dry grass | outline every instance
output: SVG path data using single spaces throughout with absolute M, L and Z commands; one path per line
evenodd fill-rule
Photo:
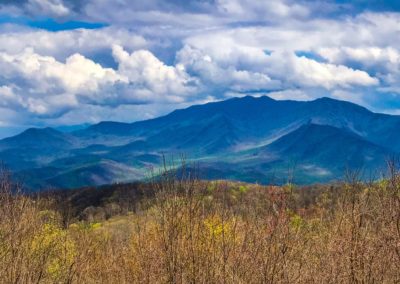
M 400 180 L 395 172 L 389 180 L 366 184 L 354 180 L 336 187 L 322 187 L 311 196 L 306 190 L 297 189 L 290 185 L 282 187 L 267 187 L 224 182 L 204 182 L 188 178 L 178 179 L 168 173 L 163 176 L 162 181 L 152 184 L 157 196 L 142 203 L 141 209 L 97 223 L 72 220 L 65 222 L 51 200 L 42 198 L 35 199 L 16 193 L 7 175 L 3 174 L 0 179 L 0 278 L 2 283 L 400 283 Z

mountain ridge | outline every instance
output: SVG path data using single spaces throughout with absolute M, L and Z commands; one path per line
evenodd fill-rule
M 354 168 L 366 166 L 369 170 L 380 168 L 385 156 L 400 154 L 400 116 L 387 115 L 376 113 L 353 103 L 323 97 L 312 101 L 276 100 L 266 96 L 257 97 L 247 96 L 180 109 L 158 118 L 130 123 L 106 121 L 68 133 L 64 133 L 51 128 L 29 129 L 18 135 L 0 141 L 0 158 L 16 172 L 22 171 L 28 176 L 32 176 L 29 171 L 45 181 L 42 186 L 70 187 L 68 177 L 78 185 L 94 185 L 117 182 L 122 176 L 124 180 L 135 179 L 145 175 L 145 170 L 159 167 L 163 155 L 170 156 L 185 155 L 190 161 L 198 162 L 215 177 L 253 181 L 266 182 L 273 171 L 283 178 L 285 165 L 289 162 L 289 156 L 299 159 L 300 166 L 299 181 L 304 183 L 329 181 L 340 177 L 346 163 Z M 308 169 L 318 169 L 326 175 L 313 177 L 313 171 Z M 282 148 L 283 143 L 287 146 L 292 143 L 291 147 Z M 104 179 L 99 176 L 100 172 L 104 173 Z M 78 177 L 72 178 L 74 172 Z

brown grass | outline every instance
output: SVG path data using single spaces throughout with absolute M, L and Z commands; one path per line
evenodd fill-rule
M 18 193 L 18 187 L 12 184 L 7 174 L 2 173 L 0 181 L 0 278 L 2 283 L 400 283 L 400 180 L 395 172 L 389 179 L 367 184 L 356 180 L 338 185 L 315 188 L 296 188 L 292 185 L 277 187 L 224 182 L 205 182 L 187 177 L 179 179 L 167 171 L 160 180 L 152 184 L 155 196 L 142 201 L 140 206 L 134 206 L 136 211 L 115 215 L 107 220 L 102 216 L 90 215 L 90 221 L 83 221 L 73 216 L 67 222 L 56 202 L 50 198 L 33 198 Z

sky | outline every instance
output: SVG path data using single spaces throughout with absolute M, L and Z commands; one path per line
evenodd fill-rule
M 267 95 L 276 99 L 311 100 L 321 97 L 327 97 L 354 102 L 377 112 L 400 114 L 400 1 L 329 0 L 77 0 L 0 0 L 0 138 L 28 127 L 36 127 L 90 124 L 106 120 L 130 122 L 156 117 L 176 109 L 202 103 L 249 95 Z

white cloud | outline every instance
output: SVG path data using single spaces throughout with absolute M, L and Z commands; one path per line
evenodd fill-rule
M 200 100 L 207 94 L 213 94 L 223 98 L 227 93 L 243 93 L 264 90 L 275 90 L 302 86 L 308 88 L 312 87 L 329 89 L 340 88 L 349 88 L 355 85 L 369 86 L 377 84 L 377 80 L 371 77 L 365 72 L 331 64 L 322 63 L 303 57 L 298 57 L 291 53 L 274 53 L 268 55 L 258 49 L 242 47 L 231 48 L 229 52 L 232 56 L 228 57 L 217 52 L 212 57 L 201 50 L 186 46 L 177 54 L 177 64 L 173 66 L 167 65 L 147 50 L 139 50 L 129 53 L 117 44 L 112 47 L 112 54 L 118 65 L 118 69 L 106 68 L 77 53 L 70 56 L 63 62 L 57 60 L 53 57 L 40 55 L 31 48 L 17 54 L 0 53 L 0 68 L 4 70 L 0 76 L 0 90 L 1 106 L 23 111 L 39 117 L 58 117 L 85 105 L 116 106 L 127 104 L 170 103 L 186 103 Z M 290 95 L 282 91 L 275 92 L 275 96 Z M 251 70 L 251 62 L 257 63 L 256 71 Z M 299 92 L 291 94 L 299 96 Z
M 359 92 L 350 92 L 346 90 L 336 90 L 332 92 L 332 96 L 333 98 L 345 101 L 349 101 L 357 104 L 361 104 L 362 105 L 364 101 L 364 94 L 363 94 Z
M 309 93 L 305 90 L 293 89 L 286 89 L 288 90 L 279 91 L 268 93 L 268 96 L 274 99 L 279 100 L 295 100 L 306 101 L 314 99 L 314 97 Z
M 186 46 L 190 47 L 193 50 L 198 50 L 210 56 L 222 67 L 228 67 L 232 65 L 238 66 L 241 69 L 248 69 L 260 71 L 268 58 L 263 48 L 259 46 L 255 46 L 248 42 L 239 40 L 232 34 L 228 33 L 228 34 L 218 32 L 208 33 L 202 35 L 190 37 L 184 40 Z
M 102 68 L 89 60 L 79 55 L 74 55 L 67 59 L 66 64 L 56 61 L 53 57 L 43 56 L 34 53 L 32 49 L 27 49 L 23 53 L 16 55 L 11 55 L 4 53 L 0 53 L 0 68 L 6 71 L 1 74 L 1 81 L 7 85 L 2 86 L 3 91 L 1 96 L 3 105 L 11 108 L 23 110 L 34 115 L 43 116 L 58 116 L 79 105 L 76 95 L 79 92 L 85 93 L 98 87 L 99 79 L 104 79 L 106 71 L 102 72 Z M 79 68 L 80 64 L 86 68 Z M 109 69 L 108 73 L 114 75 Z
M 17 107 L 23 104 L 23 99 L 19 96 L 14 93 L 13 89 L 9 86 L 0 86 L 0 106 L 3 107 L 9 107 L 14 108 L 12 107 Z
M 70 11 L 64 4 L 63 1 L 59 0 L 28 0 L 26 7 L 28 11 L 34 14 L 45 15 L 49 16 L 62 17 L 69 15 Z
M 287 1 L 277 0 L 262 1 L 260 0 L 216 0 L 217 11 L 223 15 L 229 16 L 234 19 L 248 20 L 252 21 L 265 20 L 269 21 L 274 20 L 291 17 L 298 17 L 302 18 L 308 16 L 309 12 L 308 8 L 306 6 L 294 3 L 287 3 Z
M 22 53 L 25 48 L 33 48 L 36 52 L 57 58 L 59 60 L 63 60 L 72 54 L 77 53 L 88 55 L 104 52 L 109 53 L 113 44 L 121 45 L 130 50 L 148 48 L 153 44 L 142 36 L 126 29 L 117 29 L 113 27 L 107 27 L 99 29 L 90 30 L 86 29 L 81 29 L 53 32 L 41 30 L 16 27 L 10 31 L 7 30 L 0 32 L 0 50 L 12 54 Z
M 31 87 L 33 92 L 47 93 L 56 92 L 61 89 L 67 93 L 79 93 L 94 92 L 98 90 L 102 84 L 113 83 L 122 79 L 112 68 L 104 68 L 79 54 L 72 55 L 66 59 L 65 63 L 57 61 L 54 57 L 48 56 L 43 56 L 35 53 L 33 49 L 25 49 L 23 52 L 16 55 L 12 55 L 2 52 L 0 54 L 0 66 L 3 71 L 0 77 Z
M 323 57 L 330 61 L 328 62 L 336 63 L 345 64 L 349 61 L 353 61 L 358 62 L 362 64 L 366 67 L 379 67 L 381 64 L 390 69 L 393 65 L 397 66 L 400 62 L 400 54 L 398 50 L 392 47 L 387 47 L 381 48 L 376 46 L 358 47 L 349 47 L 344 46 L 340 47 L 336 47 L 332 48 L 327 47 L 318 49 L 317 52 Z
M 157 95 L 161 98 L 172 98 L 178 101 L 182 100 L 181 96 L 184 97 L 194 93 L 196 89 L 195 83 L 186 72 L 183 65 L 179 64 L 175 66 L 167 66 L 150 52 L 146 50 L 138 50 L 130 54 L 127 52 L 119 45 L 113 45 L 113 55 L 118 64 L 118 73 L 126 77 L 130 85 L 133 87 L 135 95 L 141 96 L 144 100 L 148 100 L 147 96 L 153 96 Z
M 229 88 L 233 91 L 250 91 L 260 89 L 269 90 L 280 89 L 283 87 L 289 88 L 306 87 L 320 87 L 330 90 L 337 88 L 349 88 L 359 86 L 373 86 L 379 83 L 377 79 L 372 77 L 366 72 L 349 68 L 343 65 L 339 65 L 327 63 L 323 63 L 301 56 L 297 56 L 292 52 L 288 51 L 284 52 L 273 52 L 269 55 L 265 53 L 262 49 L 238 44 L 234 42 L 222 40 L 222 48 L 218 49 L 221 45 L 206 44 L 201 46 L 206 51 L 186 45 L 183 49 L 178 52 L 177 59 L 179 63 L 185 65 L 189 72 L 193 73 L 207 84 L 212 84 L 221 87 Z
M 382 86 L 379 91 L 385 90 L 389 91 L 400 87 L 400 52 L 396 49 L 392 47 L 386 47 L 382 48 L 374 46 L 369 47 L 360 47 L 354 48 L 350 47 L 332 48 L 322 48 L 318 50 L 319 54 L 331 62 L 338 62 L 342 64 L 356 63 L 364 69 L 376 74 L 382 82 Z
M 181 64 L 192 74 L 198 78 L 207 89 L 206 91 L 211 92 L 213 88 L 217 88 L 220 92 L 222 88 L 228 91 L 241 92 L 258 90 L 263 89 L 275 89 L 279 87 L 279 82 L 273 80 L 266 74 L 260 72 L 244 69 L 238 69 L 241 67 L 239 63 L 241 61 L 239 58 L 243 59 L 242 64 L 253 61 L 252 60 L 253 53 L 248 53 L 248 56 L 242 56 L 246 53 L 239 54 L 233 50 L 225 49 L 226 53 L 225 54 L 217 53 L 210 55 L 198 49 L 195 49 L 187 45 L 177 54 L 177 61 Z M 258 49 L 255 53 L 259 53 Z
M 320 1 L 260 0 L 172 1 L 153 0 L 145 1 L 125 1 L 92 0 L 86 1 L 26 0 L 22 13 L 33 15 L 41 14 L 63 20 L 72 19 L 109 23 L 109 27 L 93 30 L 82 29 L 54 32 L 15 25 L 0 25 L 0 95 L 1 99 L 0 106 L 26 111 L 27 115 L 61 121 L 65 117 L 72 121 L 72 113 L 82 118 L 86 112 L 88 121 L 99 120 L 108 112 L 111 118 L 118 120 L 110 108 L 147 109 L 142 113 L 149 113 L 149 109 L 164 109 L 159 106 L 167 103 L 171 107 L 206 100 L 221 99 L 228 95 L 269 91 L 274 98 L 310 99 L 324 95 L 351 100 L 366 105 L 372 101 L 372 93 L 398 93 L 400 88 L 400 39 L 397 35 L 400 21 L 400 13 L 362 13 L 354 16 L 349 14 L 338 17 L 325 17 L 321 7 L 327 7 L 332 11 L 336 10 Z M 298 56 L 295 51 L 304 51 L 321 56 L 323 60 L 314 60 L 312 56 Z M 1 5 L 0 10 L 18 14 L 18 7 Z M 120 119 L 129 119 L 128 111 Z M 139 108 L 133 104 L 142 104 Z
M 111 21 L 113 24 L 121 26 L 134 25 L 142 25 L 157 26 L 168 31 L 178 32 L 179 29 L 187 35 L 194 30 L 201 30 L 224 26 L 240 21 L 245 22 L 270 22 L 291 19 L 305 19 L 309 14 L 309 8 L 305 5 L 293 1 L 279 0 L 227 0 L 205 1 L 174 1 L 150 0 L 145 2 L 137 0 L 112 2 L 107 0 L 93 0 L 87 2 L 83 10 L 84 16 L 95 21 Z M 160 29 L 152 29 L 156 34 Z
M 372 47 L 385 48 L 389 46 L 394 47 L 400 46 L 400 38 L 395 36 L 398 32 L 398 28 L 400 21 L 400 13 L 363 13 L 354 17 L 344 16 L 337 19 L 331 18 L 310 17 L 305 19 L 287 18 L 281 18 L 285 21 L 274 20 L 272 24 L 256 23 L 247 25 L 239 24 L 233 26 L 223 25 L 210 30 L 201 30 L 187 36 L 184 40 L 184 42 L 196 47 L 215 44 L 216 49 L 221 41 L 223 50 L 224 43 L 230 41 L 240 45 L 244 44 L 250 47 L 273 51 L 294 51 L 298 50 L 309 51 L 318 50 L 322 48 L 339 48 L 344 47 L 359 48 Z M 240 23 L 241 19 L 235 19 Z
M 355 86 L 374 86 L 379 84 L 379 81 L 375 78 L 371 77 L 367 72 L 359 70 L 355 70 L 345 66 L 318 62 L 312 59 L 307 58 L 303 56 L 296 56 L 295 54 L 286 52 L 275 52 L 271 54 L 267 71 L 284 81 L 289 85 L 309 87 L 322 87 L 326 89 L 331 90 L 338 87 L 343 88 L 349 88 Z
M 170 101 L 179 102 L 190 100 L 190 95 L 195 93 L 197 87 L 192 84 L 192 79 L 185 72 L 183 66 L 167 66 L 155 57 L 151 52 L 143 50 L 127 53 L 122 47 L 115 45 L 113 49 L 113 55 L 118 63 L 118 69 L 106 68 L 79 54 L 70 55 L 64 62 L 57 61 L 54 57 L 38 55 L 33 49 L 26 49 L 18 54 L 10 54 L 0 51 L 0 69 L 5 71 L 0 74 L 0 106 L 21 110 L 33 115 L 44 117 L 57 117 L 84 105 L 93 105 L 118 106 L 122 104 L 140 104 L 158 101 Z

